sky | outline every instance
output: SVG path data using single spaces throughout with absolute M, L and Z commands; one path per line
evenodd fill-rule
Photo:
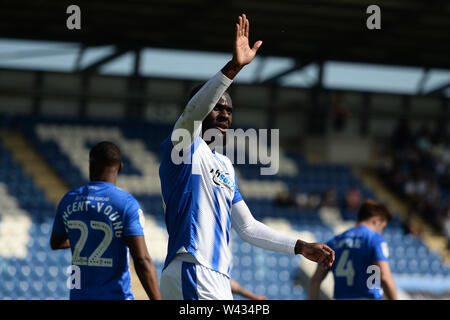
M 327 61 L 324 67 L 323 79 L 325 88 L 332 89 L 364 90 L 379 92 L 405 94 L 416 94 L 423 75 L 421 68 Z M 141 53 L 141 62 L 140 74 L 149 77 L 163 77 L 199 80 L 207 80 L 214 74 L 231 58 L 231 54 L 164 49 L 160 48 L 144 48 Z M 79 44 L 55 42 L 19 40 L 0 38 L 0 68 L 11 68 L 52 71 L 70 72 L 74 70 L 79 50 Z M 291 58 L 283 57 L 263 57 L 257 56 L 252 63 L 246 66 L 234 81 L 238 83 L 251 83 L 255 81 L 266 79 L 293 66 L 294 62 Z M 318 72 L 318 66 L 313 64 L 307 66 L 301 70 L 284 76 L 280 81 L 282 86 L 303 87 L 308 87 L 316 81 Z M 133 72 L 134 53 L 128 53 L 100 67 L 99 72 L 106 75 L 129 75 Z M 450 70 L 431 69 L 426 79 L 423 92 L 427 92 L 439 86 L 450 82 Z M 114 48 L 110 46 L 104 46 L 87 49 L 81 62 L 82 67 L 87 65 L 113 52 Z M 450 88 L 445 93 L 450 98 Z

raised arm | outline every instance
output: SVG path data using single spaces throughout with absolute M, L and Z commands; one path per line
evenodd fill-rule
M 264 224 L 254 219 L 248 207 L 243 200 L 233 204 L 231 216 L 232 225 L 240 237 L 245 241 L 262 248 L 273 251 L 282 252 L 290 254 L 301 254 L 306 258 L 320 264 L 330 267 L 334 261 L 334 251 L 325 244 L 315 243 L 310 243 L 284 235 L 270 228 Z
M 180 117 L 175 124 L 174 129 L 184 129 L 189 131 L 191 140 L 189 144 L 183 143 L 184 141 L 178 142 L 178 135 L 172 135 L 172 142 L 178 151 L 189 146 L 201 132 L 201 125 L 195 126 L 195 121 L 201 123 L 214 107 L 242 68 L 251 62 L 255 56 L 257 51 L 262 44 L 262 41 L 257 41 L 251 48 L 249 45 L 249 22 L 244 13 L 238 20 L 236 27 L 232 58 L 224 67 L 202 86 L 202 87 L 189 101 Z

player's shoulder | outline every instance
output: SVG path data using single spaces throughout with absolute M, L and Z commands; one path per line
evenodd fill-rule
M 384 240 L 381 234 L 380 233 L 365 226 L 361 226 L 360 228 L 361 232 L 368 241 L 373 243 L 377 243 L 384 242 Z
M 365 241 L 369 247 L 375 247 L 386 241 L 385 240 L 379 232 L 372 230 L 366 227 L 363 228 L 360 229 L 362 229 L 365 240 Z
M 124 201 L 137 201 L 132 194 L 121 188 L 117 186 L 113 186 L 115 187 L 110 191 L 115 194 L 115 196 Z
M 339 241 L 344 239 L 355 238 L 360 238 L 365 235 L 364 230 L 359 227 L 360 226 L 354 226 L 356 227 L 352 227 L 332 237 L 329 241 L 330 243 L 333 242 Z
M 335 237 L 340 239 L 342 238 L 346 238 L 351 237 L 360 236 L 361 232 L 360 228 L 357 225 L 356 227 L 352 227 L 337 235 Z
M 82 190 L 84 186 L 83 186 L 81 187 L 80 187 L 73 189 L 70 190 L 63 195 L 60 201 L 61 202 L 67 201 L 77 197 L 81 195 L 82 194 Z
M 373 240 L 377 243 L 386 242 L 382 235 L 383 234 L 377 233 L 379 232 L 374 231 L 374 233 L 372 237 Z
M 117 189 L 117 193 L 122 197 L 120 197 L 124 206 L 139 206 L 139 203 L 137 199 L 130 193 L 118 187 L 116 187 Z
M 346 237 L 346 233 L 348 230 L 347 231 L 337 234 L 333 235 L 325 244 L 333 248 L 334 247 L 335 247 L 338 242 L 342 239 Z

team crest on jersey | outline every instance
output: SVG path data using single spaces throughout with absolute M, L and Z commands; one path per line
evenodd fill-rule
M 235 188 L 235 184 L 231 179 L 228 172 L 222 171 L 218 169 L 214 170 L 215 169 L 211 169 L 210 172 L 212 175 L 212 179 L 214 184 L 222 188 L 227 188 L 233 192 L 234 192 Z
M 381 245 L 382 251 L 384 256 L 387 258 L 389 257 L 389 251 L 388 244 L 386 242 L 382 242 Z
M 145 217 L 143 212 L 140 208 L 138 211 L 139 217 L 139 222 L 142 228 L 144 228 L 145 222 Z

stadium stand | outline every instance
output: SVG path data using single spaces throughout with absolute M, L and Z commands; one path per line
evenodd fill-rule
M 283 128 L 281 146 L 294 146 L 306 154 L 281 153 L 279 175 L 261 177 L 259 165 L 236 165 L 239 185 L 255 216 L 274 227 L 322 242 L 355 222 L 356 212 L 345 205 L 346 194 L 355 187 L 362 197 L 381 198 L 380 194 L 354 175 L 348 165 L 364 165 L 372 152 L 378 152 L 389 140 L 388 134 L 399 118 L 407 117 L 414 128 L 427 122 L 434 126 L 439 119 L 449 122 L 449 101 L 450 4 L 445 1 L 382 1 L 382 30 L 370 30 L 366 23 L 368 2 L 356 0 L 336 1 L 222 1 L 215 6 L 206 1 L 100 1 L 81 1 L 83 30 L 65 29 L 66 3 L 50 0 L 30 1 L 19 9 L 20 2 L 8 1 L 2 7 L 0 29 L 6 49 L 1 51 L 0 86 L 0 130 L 19 129 L 64 182 L 73 189 L 87 182 L 87 150 L 99 139 L 116 140 L 124 154 L 125 170 L 119 177 L 118 185 L 135 195 L 147 213 L 146 234 L 149 248 L 160 275 L 167 240 L 158 174 L 160 144 L 174 122 L 196 80 L 205 81 L 209 76 L 205 62 L 215 55 L 230 52 L 232 35 L 229 27 L 239 12 L 246 12 L 251 18 L 253 36 L 264 41 L 259 62 L 230 89 L 239 114 L 234 123 L 240 127 Z M 5 145 L 0 142 L 0 299 L 64 299 L 68 297 L 65 269 L 70 263 L 70 252 L 50 252 L 48 242 L 56 195 L 50 194 Z M 305 299 L 305 281 L 312 272 L 300 257 L 288 257 L 250 247 L 233 234 L 235 261 L 233 276 L 249 289 L 273 299 Z M 399 289 L 408 292 L 450 293 L 449 269 L 430 245 L 404 231 L 404 222 L 396 217 L 383 232 L 391 250 L 390 263 Z M 199 72 L 196 76 L 183 73 L 176 59 L 162 63 L 147 53 L 154 50 L 175 50 L 184 57 L 199 49 L 199 58 L 188 64 Z M 359 71 L 349 87 L 337 76 L 338 81 L 329 81 L 330 67 L 337 61 L 348 75 L 355 68 Z M 395 73 L 395 80 L 378 85 L 373 73 Z M 315 164 L 305 159 L 312 151 L 325 156 L 328 164 Z M 118 62 L 129 64 L 125 73 L 106 72 Z M 440 190 L 443 206 L 450 195 L 449 188 Z M 273 57 L 283 63 L 269 72 Z M 301 86 L 289 84 L 295 78 L 301 79 Z M 124 119 L 134 119 L 154 121 L 148 124 Z M 46 115 L 60 116 L 60 119 L 38 118 Z M 383 68 L 396 65 L 403 72 Z M 22 47 L 21 40 L 34 44 Z M 387 178 L 395 176 L 388 171 Z
M 51 252 L 49 243 L 54 207 L 46 198 L 43 192 L 39 189 L 6 149 L 0 144 L 0 160 L 1 164 L 0 177 L 0 209 L 1 225 L 0 236 L 2 245 L 0 257 L 0 281 L 3 285 L 0 291 L 0 299 L 68 299 L 68 291 L 66 285 L 67 275 L 64 270 L 71 265 L 71 256 L 69 251 Z
M 167 240 L 162 202 L 159 192 L 158 159 L 160 143 L 170 132 L 170 125 L 141 122 L 85 120 L 69 120 L 22 117 L 17 119 L 17 126 L 48 162 L 71 188 L 76 188 L 87 181 L 87 156 L 90 146 L 97 141 L 104 139 L 116 141 L 123 152 L 125 168 L 118 182 L 119 186 L 135 195 L 146 213 L 146 230 L 148 246 L 157 268 L 159 278 L 161 273 Z M 1 162 L 0 171 L 1 221 L 0 238 L 15 240 L 0 249 L 0 281 L 5 284 L 0 291 L 0 299 L 68 299 L 66 267 L 70 265 L 70 252 L 51 252 L 48 244 L 54 210 L 54 206 L 4 147 L 0 146 Z M 377 198 L 345 165 L 311 164 L 300 154 L 284 154 L 288 169 L 275 176 L 260 176 L 258 170 L 260 165 L 237 165 L 239 186 L 251 210 L 256 218 L 275 228 L 279 221 L 287 222 L 289 232 L 308 232 L 315 241 L 325 242 L 344 225 L 352 225 L 356 218 L 356 211 L 344 209 L 346 191 L 356 186 L 364 197 Z M 283 255 L 256 248 L 244 242 L 233 232 L 232 237 L 234 260 L 232 275 L 242 285 L 258 294 L 266 295 L 270 299 L 306 299 L 307 295 L 305 283 L 298 280 L 307 272 L 301 266 L 301 257 Z M 444 265 L 439 255 L 429 249 L 420 239 L 405 233 L 402 221 L 397 216 L 385 230 L 384 235 L 390 247 L 390 263 L 398 288 L 406 292 L 429 292 L 437 295 L 450 291 L 450 269 Z M 334 188 L 339 216 L 331 219 L 320 213 L 323 206 L 323 194 Z M 297 198 L 289 204 L 280 204 L 277 198 L 281 192 L 297 193 Z M 317 201 L 307 202 L 298 200 L 314 196 Z M 256 188 L 252 181 L 257 181 L 263 188 Z M 15 221 L 7 221 L 15 216 Z
M 412 207 L 438 231 L 445 235 L 445 221 L 448 217 L 450 209 L 450 140 L 447 134 L 445 121 L 436 126 L 435 131 L 431 132 L 427 126 L 423 126 L 416 130 L 412 129 L 409 121 L 403 120 L 397 126 L 392 135 L 392 142 L 385 155 L 389 160 L 389 164 L 380 166 L 378 172 L 388 186 L 410 203 Z

